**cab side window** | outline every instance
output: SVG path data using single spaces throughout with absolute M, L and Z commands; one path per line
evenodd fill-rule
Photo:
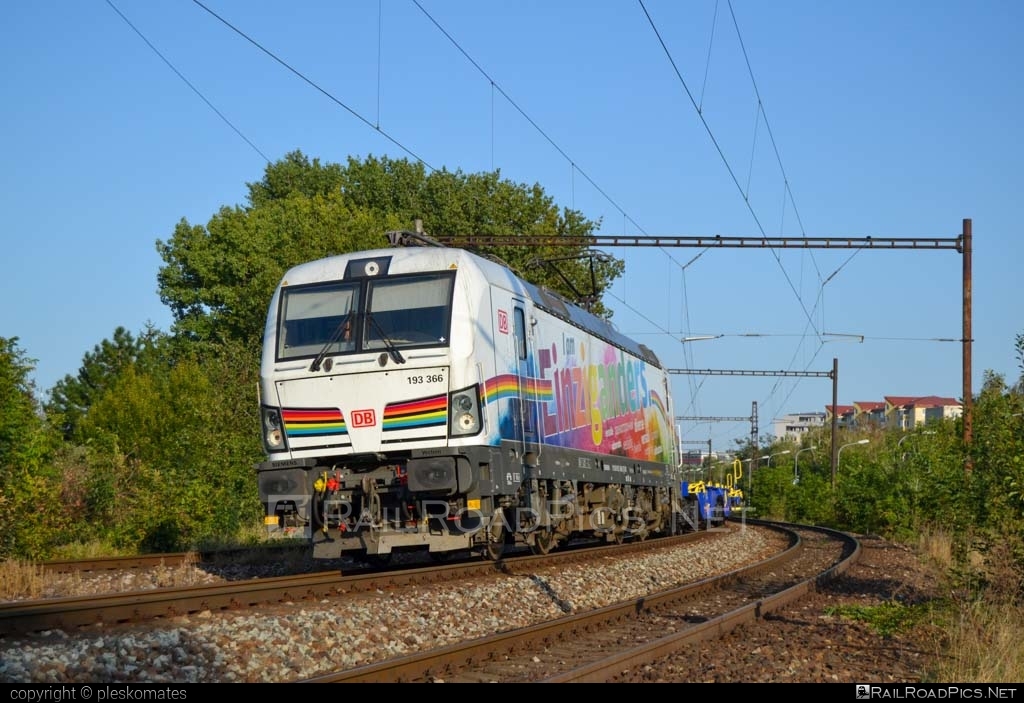
M 517 349 L 517 355 L 520 360 L 525 360 L 527 356 L 525 314 L 522 308 L 516 307 L 514 310 L 514 330 Z

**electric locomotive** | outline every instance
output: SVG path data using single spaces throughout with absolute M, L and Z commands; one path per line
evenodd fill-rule
M 651 350 L 621 334 L 608 322 L 546 289 L 527 282 L 502 263 L 463 249 L 440 246 L 418 234 L 389 232 L 390 248 L 338 255 L 297 265 L 285 273 L 270 302 L 264 335 L 259 389 L 262 435 L 267 458 L 255 467 L 269 532 L 310 540 L 315 558 L 334 558 L 344 554 L 386 556 L 396 551 L 424 550 L 438 556 L 459 550 L 476 551 L 496 560 L 511 543 L 544 553 L 579 536 L 614 542 L 677 531 L 685 507 L 668 374 Z

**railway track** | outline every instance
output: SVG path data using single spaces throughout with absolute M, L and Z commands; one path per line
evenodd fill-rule
M 193 552 L 174 553 L 113 557 L 92 558 L 71 560 L 56 560 L 37 563 L 39 570 L 62 574 L 152 568 L 164 566 L 169 567 L 176 567 L 199 562 L 199 556 Z
M 718 637 L 744 623 L 758 619 L 808 594 L 814 588 L 841 575 L 859 559 L 860 547 L 854 537 L 831 530 L 801 526 L 775 526 L 790 533 L 791 548 L 758 563 L 705 580 L 590 611 L 491 636 L 360 667 L 328 673 L 302 681 L 319 683 L 336 682 L 601 682 L 642 680 L 635 672 L 689 644 Z M 750 522 L 767 526 L 772 523 Z
M 365 568 L 243 580 L 221 584 L 152 589 L 81 596 L 0 602 L 0 636 L 52 630 L 72 630 L 88 626 L 136 623 L 159 618 L 170 618 L 202 612 L 233 610 L 322 598 L 342 594 L 354 594 L 465 579 L 502 572 L 510 575 L 552 564 L 566 564 L 607 555 L 621 555 L 707 539 L 708 533 L 698 532 L 655 540 L 557 552 L 547 555 L 514 556 L 496 563 L 477 558 L 418 568 L 399 567 Z
M 129 556 L 87 558 L 83 559 L 46 561 L 36 564 L 40 570 L 56 573 L 82 573 L 166 567 L 176 567 L 194 564 L 222 563 L 247 559 L 269 560 L 293 553 L 308 551 L 307 545 L 268 545 L 257 549 L 249 548 L 152 554 Z

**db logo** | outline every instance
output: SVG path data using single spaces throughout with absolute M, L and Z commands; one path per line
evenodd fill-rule
M 375 425 L 375 412 L 371 409 L 365 410 L 356 410 L 351 412 L 351 423 L 353 427 L 365 427 Z
M 508 334 L 509 332 L 508 316 L 506 311 L 498 309 L 498 326 L 500 334 Z

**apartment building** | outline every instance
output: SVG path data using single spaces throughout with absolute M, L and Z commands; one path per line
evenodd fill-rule
M 908 431 L 922 427 L 930 422 L 942 419 L 960 417 L 963 411 L 962 403 L 954 398 L 935 396 L 914 397 L 900 396 L 885 396 L 884 401 L 857 401 L 850 405 L 825 406 L 825 412 L 808 412 L 788 414 L 772 420 L 774 436 L 779 439 L 787 439 L 799 443 L 802 436 L 815 427 L 830 426 L 835 415 L 837 427 L 850 428 L 896 428 L 902 431 Z
M 826 419 L 826 413 L 818 412 L 804 412 L 788 414 L 782 417 L 773 419 L 773 433 L 776 438 L 783 439 L 789 439 L 799 443 L 802 436 L 806 434 L 811 428 L 824 426 Z
M 898 428 L 904 431 L 908 431 L 921 427 L 933 421 L 962 416 L 963 408 L 962 403 L 954 398 L 934 396 L 916 397 L 885 396 L 885 426 Z

